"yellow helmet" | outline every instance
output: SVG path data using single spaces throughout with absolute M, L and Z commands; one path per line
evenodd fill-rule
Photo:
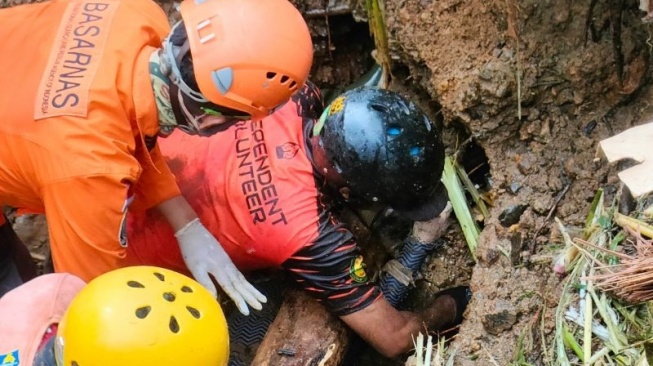
M 226 320 L 219 304 L 205 288 L 195 281 L 176 272 L 156 267 L 138 266 L 119 269 L 102 275 L 94 279 L 75 297 L 60 323 L 54 347 L 58 366 L 103 366 L 107 365 L 138 366 L 191 365 L 204 366 L 220 366 L 227 365 L 229 354 L 229 340 Z

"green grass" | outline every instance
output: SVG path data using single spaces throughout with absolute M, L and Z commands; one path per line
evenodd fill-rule
M 471 213 L 470 208 L 467 202 L 463 186 L 456 171 L 454 163 L 451 157 L 447 156 L 445 159 L 444 169 L 442 177 L 442 181 L 445 186 L 456 217 L 459 222 L 468 246 L 474 260 L 476 260 L 476 251 L 478 244 L 478 239 L 480 235 L 480 230 Z

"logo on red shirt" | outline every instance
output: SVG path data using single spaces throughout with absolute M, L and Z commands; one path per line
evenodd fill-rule
M 299 149 L 299 145 L 297 143 L 291 142 L 287 142 L 283 144 L 276 147 L 276 155 L 278 159 L 291 159 L 296 156 L 297 153 Z

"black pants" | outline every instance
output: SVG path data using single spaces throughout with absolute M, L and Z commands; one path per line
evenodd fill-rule
M 36 277 L 37 273 L 36 266 L 27 248 L 16 234 L 13 229 L 10 222 L 6 220 L 5 224 L 0 226 L 0 297 L 14 288 Z

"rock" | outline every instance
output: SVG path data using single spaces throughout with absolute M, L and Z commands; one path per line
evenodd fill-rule
M 489 266 L 493 264 L 498 259 L 501 254 L 497 247 L 499 240 L 496 231 L 495 226 L 491 225 L 487 225 L 481 233 L 478 242 L 478 246 L 476 252 L 477 258 L 479 262 L 485 265 Z
M 510 234 L 510 244 L 511 242 L 510 251 L 510 258 L 512 266 L 518 266 L 522 261 L 521 254 L 522 248 L 524 245 L 524 239 L 522 235 L 519 231 L 517 231 Z
M 580 169 L 581 168 L 577 162 L 573 157 L 569 157 L 564 163 L 564 169 L 565 173 L 568 177 L 573 179 L 577 176 L 579 168 Z
M 538 120 L 532 120 L 534 121 L 529 121 L 522 124 L 519 130 L 519 140 L 525 141 L 531 139 L 541 128 L 542 121 Z
M 564 188 L 564 184 L 560 176 L 561 175 L 553 175 L 548 177 L 547 185 L 550 190 L 555 191 L 559 191 L 563 189 Z
M 521 185 L 519 182 L 513 181 L 509 186 L 509 192 L 513 194 L 514 195 L 521 189 Z
M 517 166 L 520 172 L 524 175 L 528 175 L 534 172 L 537 158 L 532 154 L 531 153 L 528 153 L 521 155 L 518 161 L 518 165 Z
M 494 335 L 498 335 L 505 331 L 510 330 L 517 320 L 517 316 L 515 312 L 511 310 L 506 309 L 493 313 L 488 313 L 483 317 L 482 322 L 484 328 L 487 333 Z
M 535 212 L 540 215 L 548 214 L 549 209 L 553 202 L 553 198 L 548 195 L 544 194 L 536 194 L 531 197 L 530 201 L 530 205 Z
M 519 204 L 517 205 L 512 205 L 502 211 L 498 218 L 499 222 L 505 227 L 508 227 L 515 224 L 519 222 L 521 216 L 528 206 Z

